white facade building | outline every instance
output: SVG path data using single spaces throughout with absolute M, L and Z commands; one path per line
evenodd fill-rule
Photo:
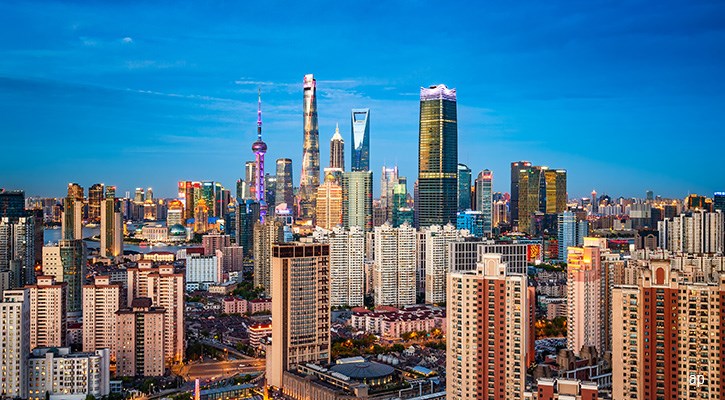
M 360 227 L 353 226 L 349 230 L 339 227 L 333 229 L 333 233 L 329 236 L 330 254 L 331 296 L 331 306 L 364 306 L 364 271 L 365 233 Z
M 373 284 L 375 305 L 383 305 L 402 306 L 416 303 L 416 230 L 406 222 L 398 228 L 394 228 L 387 222 L 381 226 L 375 228 L 375 258 Z
M 28 399 L 33 400 L 45 400 L 47 392 L 50 399 L 77 400 L 85 400 L 88 394 L 98 398 L 108 395 L 110 391 L 110 350 L 102 349 L 89 353 L 71 353 L 69 348 L 64 348 L 38 348 L 33 351 L 28 361 Z

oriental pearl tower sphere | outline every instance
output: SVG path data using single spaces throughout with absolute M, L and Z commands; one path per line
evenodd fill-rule
M 258 95 L 258 110 L 257 133 L 258 137 L 256 142 L 253 143 L 252 150 L 255 155 L 255 162 L 256 166 L 255 171 L 254 183 L 253 187 L 255 200 L 260 203 L 260 222 L 263 223 L 267 212 L 267 206 L 265 200 L 265 184 L 264 161 L 264 157 L 267 150 L 267 145 L 262 139 L 262 123 L 261 100 L 261 88 Z

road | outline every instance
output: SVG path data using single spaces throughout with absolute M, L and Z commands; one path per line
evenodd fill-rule
M 265 368 L 265 361 L 260 359 L 254 359 L 250 360 L 208 361 L 210 362 L 193 363 L 185 365 L 178 374 L 186 380 L 191 381 L 198 378 L 202 381 L 212 380 L 216 380 L 224 378 L 228 378 L 239 374 L 243 375 L 248 374 L 253 375 L 264 372 Z
M 220 350 L 225 350 L 231 355 L 241 359 L 250 360 L 254 360 L 256 359 L 240 352 L 233 347 L 214 341 L 207 339 L 199 339 L 198 341 L 204 345 L 216 348 Z

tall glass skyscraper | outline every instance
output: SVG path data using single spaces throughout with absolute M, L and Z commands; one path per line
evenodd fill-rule
M 370 110 L 366 108 L 361 109 L 352 109 L 351 115 L 352 137 L 352 154 L 351 171 L 366 171 L 370 170 L 369 157 L 370 116 Z
M 291 211 L 294 207 L 293 181 L 292 170 L 292 160 L 287 158 L 281 158 L 276 160 L 276 180 L 275 207 L 283 203 L 286 203 L 286 209 Z
M 319 136 L 316 97 L 316 81 L 311 73 L 304 76 L 303 87 L 303 146 L 302 169 L 299 194 L 299 200 L 300 200 L 298 217 L 304 219 L 314 219 L 315 203 L 315 198 L 318 187 L 320 183 L 320 169 Z
M 353 171 L 344 173 L 342 177 L 343 199 L 343 227 L 348 228 L 355 226 L 359 227 L 367 231 L 371 231 L 373 227 L 372 214 L 372 171 Z
M 478 174 L 475 185 L 476 193 L 476 210 L 481 211 L 483 222 L 483 234 L 488 235 L 492 234 L 493 220 L 492 206 L 493 202 L 492 182 L 493 176 L 492 171 L 485 169 Z
M 471 200 L 471 179 L 472 173 L 470 168 L 464 164 L 458 163 L 458 211 L 463 211 L 467 210 L 472 209 Z
M 417 222 L 420 227 L 427 227 L 431 225 L 443 225 L 456 222 L 456 213 L 458 204 L 457 141 L 457 114 L 456 91 L 441 84 L 427 88 L 421 88 L 420 99 L 418 194 L 416 201 Z
M 512 226 L 518 226 L 519 216 L 519 178 L 521 169 L 527 170 L 531 168 L 531 163 L 527 161 L 519 161 L 511 163 L 510 207 L 511 219 Z

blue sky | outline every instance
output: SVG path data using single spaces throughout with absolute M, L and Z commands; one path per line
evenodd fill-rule
M 25 189 L 28 195 L 62 195 L 68 182 L 114 184 L 123 192 L 150 185 L 158 195 L 172 196 L 178 179 L 218 180 L 233 191 L 256 135 L 256 88 L 262 88 L 268 166 L 281 157 L 293 158 L 296 185 L 299 181 L 302 135 L 302 76 L 313 72 L 317 78 L 322 167 L 328 164 L 330 138 L 338 121 L 347 144 L 350 140 L 350 108 L 371 107 L 371 164 L 376 182 L 383 164 L 396 164 L 411 183 L 417 174 L 418 88 L 442 82 L 459 90 L 459 159 L 474 170 L 493 169 L 495 190 L 508 191 L 509 162 L 520 159 L 569 171 L 569 196 L 583 196 L 593 189 L 610 195 L 643 196 L 646 189 L 665 196 L 683 197 L 689 192 L 706 194 L 725 189 L 725 112 L 725 2 L 641 2 L 588 1 L 454 2 L 397 1 L 387 2 L 306 2 L 294 6 L 280 1 L 242 2 L 66 2 L 2 1 L 0 9 L 0 187 Z

